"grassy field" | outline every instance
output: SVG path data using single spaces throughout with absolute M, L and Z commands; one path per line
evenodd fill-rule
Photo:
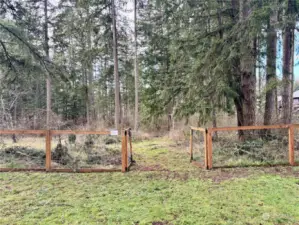
M 197 168 L 190 164 L 186 152 L 186 145 L 177 145 L 166 139 L 156 139 L 149 141 L 139 142 L 134 144 L 136 164 L 129 173 L 76 174 L 42 173 L 0 173 L 0 224 L 120 224 L 152 224 L 157 225 L 172 224 L 299 224 L 299 168 L 293 167 L 251 168 L 218 169 L 206 171 Z

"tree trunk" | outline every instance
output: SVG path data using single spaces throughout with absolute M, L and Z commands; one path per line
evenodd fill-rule
M 87 70 L 86 65 L 85 63 L 81 66 L 83 66 L 82 70 L 83 70 L 82 74 L 83 74 L 84 93 L 85 105 L 86 124 L 88 127 L 90 124 L 90 118 L 89 97 L 88 79 L 88 68 Z
M 285 26 L 283 37 L 283 76 L 282 80 L 283 85 L 282 100 L 282 122 L 286 124 L 287 124 L 291 123 L 291 119 L 290 116 L 291 112 L 291 108 L 292 96 L 290 96 L 290 91 L 291 87 L 293 66 L 292 63 L 292 59 L 294 40 L 294 26 L 293 22 L 291 22 L 287 21 L 286 28 Z M 286 12 L 286 18 L 291 19 L 287 17 L 292 13 L 294 5 L 293 6 L 294 2 L 292 0 L 288 0 L 288 6 Z
M 138 52 L 137 33 L 137 0 L 134 0 L 134 29 L 135 53 L 135 60 L 134 64 L 135 70 L 135 109 L 134 126 L 134 130 L 137 131 L 138 131 L 139 125 L 139 83 L 138 64 Z
M 213 128 L 216 128 L 217 126 L 217 119 L 215 106 L 213 104 L 212 113 L 212 120 Z M 218 140 L 218 132 L 216 132 L 218 131 L 214 132 L 213 138 L 216 140 Z
M 223 31 L 222 26 L 223 26 L 221 14 L 221 10 L 223 6 L 223 0 L 217 0 L 218 5 L 217 10 L 217 17 L 219 29 L 219 38 L 222 39 L 223 37 Z M 215 104 L 213 104 L 212 107 L 212 123 L 214 128 L 217 127 L 217 120 Z M 217 130 L 214 134 L 213 138 L 217 140 L 218 140 L 218 134 Z
M 257 61 L 257 65 L 256 69 L 258 80 L 258 98 L 257 96 L 258 102 L 257 101 L 258 114 L 259 116 L 262 115 L 262 88 L 263 76 L 263 72 L 261 68 L 262 68 L 262 58 L 260 54 L 258 54 Z M 257 52 L 259 53 L 261 50 L 261 38 L 258 38 L 257 41 Z
M 237 126 L 243 126 L 244 123 L 243 118 L 244 120 L 242 105 L 241 98 L 235 98 L 234 101 L 237 113 Z M 241 139 L 241 141 L 244 137 L 244 132 L 243 130 L 239 130 L 238 133 L 239 139 Z
M 17 99 L 16 99 L 13 110 L 13 119 L 12 123 L 13 125 L 13 129 L 16 129 L 17 121 L 17 106 L 18 102 Z M 13 143 L 17 143 L 17 141 L 16 134 L 13 134 L 12 137 Z
M 286 124 L 290 123 L 290 93 L 291 73 L 290 69 L 291 59 L 291 38 L 291 33 L 290 31 L 287 27 L 283 36 L 283 77 L 282 81 L 283 85 L 282 96 L 282 122 Z
M 293 106 L 293 100 L 294 84 L 294 48 L 295 42 L 294 44 L 295 38 L 294 29 L 290 30 L 292 31 L 293 42 L 291 52 L 291 59 L 290 70 L 291 74 L 290 93 L 290 107 L 289 114 L 290 112 L 289 119 L 291 124 L 292 122 Z
M 46 57 L 48 61 L 50 57 L 49 54 L 49 46 L 48 27 L 48 0 L 44 0 L 44 40 L 44 49 L 46 56 Z M 49 72 L 47 75 L 46 83 L 47 101 L 46 99 L 47 104 L 46 123 L 47 129 L 50 129 L 51 117 L 51 78 Z
M 232 77 L 230 81 L 230 86 L 235 86 L 237 90 L 235 90 L 237 94 L 239 95 L 234 98 L 234 104 L 236 109 L 237 117 L 237 126 L 243 126 L 244 124 L 243 107 L 242 109 L 243 101 L 243 97 L 241 83 L 240 63 L 240 59 L 239 57 L 234 60 L 231 73 L 232 73 Z M 238 24 L 238 19 L 237 15 L 238 15 L 239 4 L 239 0 L 231 0 L 232 9 L 231 12 L 231 19 L 234 24 Z M 243 140 L 244 136 L 244 131 L 239 129 L 238 133 L 239 139 Z M 237 34 L 232 40 L 233 42 L 238 40 L 237 39 Z M 237 47 L 240 48 L 240 46 Z
M 104 103 L 103 112 L 102 111 L 103 115 L 102 117 L 103 119 L 105 123 L 108 117 L 109 119 L 109 102 L 108 104 L 109 100 L 108 87 L 108 82 L 109 82 L 107 74 L 105 74 L 104 86 L 104 91 L 103 89 L 104 96 L 103 94 L 104 99 Z M 107 64 L 107 60 L 108 59 L 104 58 L 104 69 L 105 73 L 106 73 Z M 102 73 L 103 74 L 104 76 L 104 73 Z
M 290 92 L 292 79 L 292 52 L 294 41 L 294 31 L 288 26 L 285 30 L 285 32 L 283 38 L 283 67 L 282 65 L 283 71 L 283 76 L 282 80 L 283 82 L 282 103 L 282 122 L 286 124 L 290 123 L 291 121 L 290 115 L 291 113 L 291 104 L 292 96 L 290 96 Z
M 256 98 L 256 93 L 255 91 L 256 87 L 255 64 L 256 60 L 255 59 L 255 52 L 256 54 L 255 43 L 254 39 L 248 43 L 243 43 L 240 48 L 242 55 L 240 62 L 241 87 L 241 91 L 243 100 L 242 102 L 243 118 L 243 122 L 245 126 L 255 125 Z M 250 0 L 241 0 L 240 3 L 240 21 L 245 23 L 249 16 L 250 10 Z
M 217 0 L 218 5 L 217 10 L 217 17 L 219 29 L 219 36 L 221 40 L 223 37 L 223 31 L 222 26 L 223 26 L 221 14 L 221 10 L 223 7 L 223 0 Z
M 116 17 L 115 0 L 112 0 L 112 9 L 113 29 L 113 45 L 114 65 L 114 70 L 115 90 L 115 126 L 116 128 L 120 133 L 121 129 L 121 113 L 120 94 L 120 85 L 118 67 L 118 51 L 117 34 L 116 21 Z
M 274 97 L 275 99 L 276 79 L 276 64 L 277 34 L 272 24 L 272 23 L 276 21 L 274 18 L 273 22 L 269 21 L 268 27 L 267 40 L 267 59 L 266 80 L 266 97 L 264 115 L 264 125 L 269 125 L 272 123 L 274 115 L 275 110 L 274 105 L 275 107 Z
M 18 99 L 16 99 L 14 104 L 13 111 L 13 128 L 15 129 L 17 125 L 17 115 L 18 103 Z
M 167 129 L 168 133 L 171 129 L 172 119 L 172 114 L 168 114 L 168 118 Z
M 94 118 L 95 113 L 94 112 L 94 104 L 93 85 L 93 64 L 92 59 L 90 54 L 89 52 L 88 61 L 87 71 L 88 75 L 88 87 L 87 85 L 88 91 L 88 100 L 86 104 L 88 105 L 88 112 L 87 110 L 88 118 L 88 126 L 91 126 Z M 91 52 L 92 46 L 92 39 L 91 26 L 91 22 L 89 10 L 89 4 L 87 7 L 87 14 L 88 22 L 87 24 L 88 28 L 87 47 L 90 52 Z
M 275 108 L 275 121 L 277 122 L 279 119 L 279 111 L 278 106 L 279 108 L 278 103 L 278 93 L 277 86 L 274 90 L 274 94 Z M 277 84 L 277 80 L 278 80 L 276 76 L 276 82 Z

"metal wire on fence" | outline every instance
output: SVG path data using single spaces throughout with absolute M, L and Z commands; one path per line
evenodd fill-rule
M 53 135 L 51 144 L 52 148 L 51 161 L 51 168 L 56 169 L 61 168 L 68 168 L 76 171 L 83 168 L 91 168 L 114 169 L 121 170 L 121 140 L 119 136 L 102 135 L 92 134 L 85 135 L 83 134 L 63 134 L 59 135 Z
M 297 125 L 294 125 L 294 162 L 295 164 L 299 164 L 299 125 L 295 124 Z
M 213 167 L 247 166 L 262 165 L 288 164 L 288 129 L 276 129 L 274 130 L 247 130 L 242 132 L 234 131 L 218 131 L 218 138 L 213 139 Z
M 299 154 L 299 147 L 297 147 L 297 143 L 299 143 L 299 125 L 293 124 L 288 125 L 253 126 L 212 128 L 199 128 L 191 127 L 190 146 L 191 157 L 192 161 L 197 161 L 195 150 L 198 143 L 201 143 L 198 148 L 200 149 L 199 153 L 200 160 L 204 159 L 202 153 L 204 148 L 205 162 L 203 167 L 210 169 L 214 167 L 255 166 L 270 165 L 278 165 L 285 164 L 296 165 L 294 160 Z M 204 142 L 200 142 L 197 137 L 196 131 L 200 131 L 204 136 Z
M 194 164 L 198 166 L 203 168 L 207 168 L 207 161 L 206 134 L 206 129 L 202 128 L 199 128 L 191 127 L 190 138 L 190 161 Z
M 45 168 L 45 160 L 46 156 L 45 145 L 45 136 L 40 134 L 2 134 L 0 137 L 0 168 L 8 168 L 29 169 L 36 170 Z
M 116 131 L 82 131 L 60 130 L 2 130 L 0 133 L 0 171 L 19 171 L 34 170 L 60 172 L 101 172 L 128 171 L 129 166 L 133 159 L 132 150 L 132 143 L 131 130 L 125 130 L 120 137 Z
M 46 156 L 45 145 L 45 131 L 18 131 L 6 130 L 4 131 L 0 131 L 0 171 L 5 171 L 13 169 L 18 170 L 45 170 L 45 160 Z

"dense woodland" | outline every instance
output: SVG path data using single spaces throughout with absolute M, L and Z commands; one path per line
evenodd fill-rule
M 190 117 L 195 117 L 200 126 L 210 121 L 217 127 L 217 115 L 221 113 L 236 115 L 238 125 L 254 125 L 261 121 L 266 125 L 277 123 L 290 123 L 292 119 L 292 94 L 295 88 L 294 81 L 294 73 L 295 55 L 298 48 L 295 41 L 297 26 L 299 1 L 289 0 L 117 0 L 0 0 L 0 129 L 25 128 L 38 129 L 47 128 L 64 129 L 76 126 L 118 128 L 132 126 L 136 130 L 151 126 L 158 127 L 170 120 L 185 121 L 187 125 Z M 282 96 L 282 108 L 278 107 L 278 96 Z

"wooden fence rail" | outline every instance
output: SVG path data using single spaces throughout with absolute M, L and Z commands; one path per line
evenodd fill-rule
M 197 166 L 202 167 L 208 169 L 212 169 L 213 167 L 213 141 L 212 137 L 214 132 L 221 131 L 226 131 L 253 130 L 257 130 L 280 129 L 288 129 L 288 155 L 289 163 L 292 167 L 296 165 L 295 160 L 295 153 L 294 155 L 295 149 L 295 140 L 294 133 L 295 129 L 299 129 L 299 124 L 280 124 L 280 125 L 258 126 L 251 126 L 229 127 L 206 128 L 198 127 L 190 127 L 190 161 Z M 193 135 L 194 131 L 199 131 L 203 133 L 204 137 L 204 148 L 205 154 L 204 165 L 199 164 L 199 163 L 194 161 L 193 158 Z
M 112 133 L 109 131 L 96 131 L 74 130 L 0 130 L 0 135 L 13 135 L 11 134 L 19 135 L 26 134 L 43 135 L 45 136 L 46 150 L 45 168 L 0 168 L 0 172 L 7 172 L 30 171 L 36 171 L 59 172 L 77 172 L 81 173 L 100 172 L 128 172 L 130 164 L 128 157 L 128 148 L 127 146 L 129 142 L 130 147 L 130 151 L 131 157 L 133 160 L 132 151 L 132 143 L 131 130 L 130 128 L 123 131 L 121 135 L 122 143 L 121 153 L 122 163 L 122 169 L 115 169 L 93 168 L 82 168 L 75 171 L 73 169 L 63 168 L 52 168 L 51 165 L 52 161 L 51 156 L 51 141 L 53 135 L 72 134 L 93 135 L 109 135 Z

